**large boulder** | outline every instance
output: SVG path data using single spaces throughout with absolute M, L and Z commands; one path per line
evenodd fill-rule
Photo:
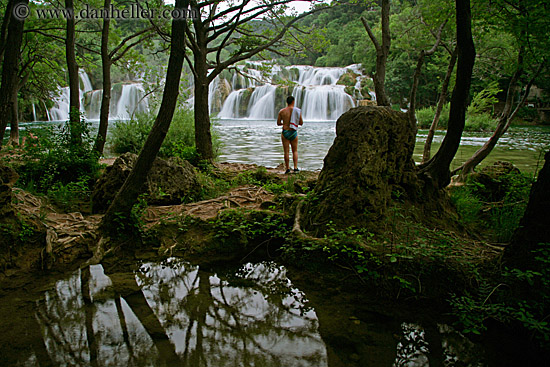
M 483 168 L 479 172 L 473 173 L 469 178 L 469 182 L 474 185 L 472 188 L 479 197 L 483 197 L 486 202 L 497 202 L 502 200 L 505 198 L 506 194 L 513 186 L 515 180 L 519 180 L 526 181 L 526 177 L 521 177 L 521 171 L 510 162 L 502 161 L 497 161 Z
M 9 167 L 0 164 L 0 218 L 12 213 L 13 210 L 12 205 L 12 200 L 13 196 L 12 189 L 19 177 L 16 171 Z
M 374 231 L 384 217 L 393 192 L 407 193 L 414 190 L 417 181 L 412 157 L 415 141 L 415 130 L 410 126 L 407 114 L 384 107 L 357 107 L 340 116 L 336 124 L 336 138 L 326 157 L 316 186 L 305 207 L 303 224 L 306 228 L 322 233 L 329 222 L 340 228 L 351 226 L 366 226 Z
M 156 158 L 152 168 L 148 176 L 144 178 L 142 192 L 146 194 L 145 198 L 148 204 L 153 205 L 167 205 L 180 204 L 185 197 L 194 195 L 200 188 L 194 168 L 189 162 L 185 161 L 167 160 Z M 111 167 L 107 167 L 105 172 L 96 183 L 92 195 L 92 208 L 94 213 L 101 213 L 105 212 L 119 190 L 130 173 L 137 159 L 137 155 L 130 153 L 126 153 L 117 158 Z

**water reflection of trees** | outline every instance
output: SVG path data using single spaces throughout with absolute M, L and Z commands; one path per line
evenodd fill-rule
M 44 299 L 37 303 L 36 318 L 40 326 L 47 355 L 35 354 L 28 361 L 31 365 L 102 366 L 173 366 L 327 366 L 325 346 L 318 332 L 318 322 L 314 311 L 308 307 L 304 294 L 292 286 L 282 267 L 270 263 L 250 264 L 227 276 L 217 276 L 179 260 L 171 259 L 163 263 L 142 265 L 137 273 L 118 273 L 107 276 L 99 265 L 76 273 L 67 280 L 58 281 L 55 288 L 45 293 Z

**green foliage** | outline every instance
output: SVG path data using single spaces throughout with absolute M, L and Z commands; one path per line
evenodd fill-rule
M 426 108 L 422 108 L 415 111 L 419 129 L 429 129 L 433 121 L 435 114 L 436 107 L 428 107 Z M 448 103 L 444 105 L 438 124 L 438 128 L 446 128 L 448 125 L 450 104 Z
M 498 123 L 498 121 L 492 117 L 490 113 L 484 112 L 486 113 L 472 114 L 468 114 L 466 118 L 464 131 L 485 131 L 489 132 L 495 130 Z
M 466 225 L 474 223 L 479 223 L 479 216 L 483 207 L 483 202 L 477 196 L 470 186 L 464 186 L 456 188 L 452 192 L 451 199 L 456 208 L 460 218 L 461 222 Z
M 469 106 L 467 111 L 469 115 L 473 115 L 480 114 L 486 112 L 492 108 L 494 104 L 498 102 L 498 98 L 495 96 L 502 91 L 499 87 L 498 82 L 494 81 L 487 85 L 484 89 L 477 93 L 473 98 Z
M 497 277 L 482 282 L 476 290 L 459 296 L 455 294 L 451 296 L 450 303 L 453 308 L 453 313 L 457 318 L 457 325 L 462 328 L 464 332 L 479 334 L 486 329 L 485 320 L 492 319 L 514 326 L 519 326 L 542 344 L 545 348 L 549 348 L 550 336 L 550 325 L 547 320 L 550 309 L 550 244 L 540 244 L 538 248 L 533 251 L 533 260 L 532 267 L 527 269 L 512 269 L 504 268 Z
M 282 239 L 287 238 L 290 229 L 288 224 L 282 215 L 277 213 L 233 209 L 222 211 L 212 223 L 215 233 L 214 237 L 223 244 L 232 242 L 236 239 L 240 239 L 246 242 L 255 241 Z
M 512 172 L 493 179 L 493 182 L 490 189 L 474 178 L 470 178 L 464 186 L 453 188 L 451 192 L 451 199 L 457 209 L 461 222 L 465 225 L 474 225 L 487 233 L 491 233 L 493 241 L 502 242 L 509 242 L 523 215 L 528 201 L 532 179 L 529 175 Z
M 71 135 L 68 123 L 61 127 L 48 127 L 34 130 L 26 135 L 23 147 L 26 160 L 17 170 L 20 175 L 18 185 L 35 192 L 48 194 L 53 200 L 62 206 L 74 207 L 75 202 L 88 200 L 91 186 L 97 178 L 101 167 L 98 161 L 98 154 L 93 149 L 93 138 L 90 132 L 88 123 L 82 120 L 72 126 L 73 132 L 80 133 L 82 140 L 82 144 L 75 144 Z
M 188 160 L 194 165 L 198 165 L 198 155 L 195 148 L 194 121 L 194 114 L 192 110 L 185 108 L 179 108 L 175 112 L 167 135 L 163 143 L 159 152 L 159 157 L 178 157 Z M 153 125 L 156 115 L 152 110 L 151 112 L 138 114 L 131 120 L 119 121 L 115 123 L 111 130 L 110 145 L 111 149 L 114 153 L 121 154 L 128 152 L 138 154 L 143 146 Z M 217 135 L 213 132 L 213 143 L 215 155 L 219 151 L 220 145 L 220 141 Z

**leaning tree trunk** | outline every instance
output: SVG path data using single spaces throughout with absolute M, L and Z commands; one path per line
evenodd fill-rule
M 514 235 L 510 244 L 506 249 L 504 253 L 504 257 L 508 264 L 522 268 L 526 268 L 531 265 L 536 255 L 533 252 L 539 244 L 550 243 L 550 150 L 545 154 L 545 163 L 542 169 L 539 173 L 537 181 L 533 184 L 526 210 Z
M 5 12 L 3 18 L 2 24 L 0 28 L 0 64 L 2 63 L 5 49 L 6 48 L 8 32 L 8 28 L 13 10 L 15 0 L 9 0 L 6 6 Z
M 107 135 L 108 123 L 110 107 L 111 93 L 111 60 L 108 48 L 109 35 L 110 19 L 106 16 L 103 20 L 103 24 L 101 42 L 102 75 L 103 83 L 102 100 L 100 110 L 98 134 L 96 140 L 94 149 L 101 154 L 103 153 Z M 109 8 L 111 4 L 111 0 L 105 0 L 104 5 L 105 10 Z
M 460 177 L 463 181 L 466 176 L 472 173 L 475 169 L 492 151 L 497 144 L 499 140 L 506 132 L 509 128 L 520 107 L 524 104 L 530 92 L 532 85 L 545 64 L 541 63 L 537 72 L 532 77 L 528 83 L 522 97 L 518 103 L 515 109 L 511 110 L 514 104 L 514 100 L 518 90 L 517 83 L 523 71 L 522 63 L 520 60 L 519 65 L 511 80 L 508 88 L 505 106 L 499 118 L 495 131 L 486 143 L 470 158 L 460 167 L 455 172 L 461 171 L 460 173 Z
M 115 229 L 116 224 L 115 219 L 120 216 L 128 218 L 132 208 L 140 193 L 144 182 L 151 168 L 169 129 L 173 116 L 178 98 L 180 81 L 185 55 L 185 33 L 186 21 L 174 18 L 172 22 L 171 48 L 167 71 L 164 91 L 162 100 L 156 120 L 131 172 L 111 204 L 103 218 L 101 228 L 107 231 Z M 176 0 L 176 9 L 187 9 L 189 5 L 189 0 Z
M 465 116 L 469 97 L 469 93 L 473 68 L 475 60 L 475 49 L 472 36 L 471 27 L 471 17 L 470 0 L 456 0 L 457 47 L 458 51 L 458 56 L 457 79 L 451 100 L 450 113 L 447 133 L 440 148 L 434 157 L 420 168 L 420 174 L 432 183 L 434 188 L 439 189 L 444 188 L 450 181 L 450 165 L 459 147 L 461 138 L 465 124 Z
M 200 46 L 203 42 L 205 47 L 199 47 L 199 51 L 194 53 L 194 65 L 196 74 L 195 81 L 195 98 L 194 103 L 195 125 L 195 141 L 197 152 L 202 159 L 211 160 L 214 158 L 213 152 L 209 111 L 209 93 L 208 70 L 206 58 L 206 34 L 197 29 L 197 42 Z
M 448 88 L 456 62 L 457 58 L 457 49 L 455 46 L 455 49 L 451 55 L 451 57 L 447 71 L 443 82 L 441 91 L 440 95 L 433 120 L 429 130 L 427 136 L 423 152 L 422 163 L 426 163 L 430 159 L 431 155 L 431 147 L 433 140 L 442 112 L 444 106 L 446 102 L 446 97 L 448 90 Z
M 67 17 L 66 36 L 66 60 L 68 73 L 70 94 L 69 99 L 70 106 L 69 113 L 69 124 L 72 143 L 81 144 L 81 135 L 78 126 L 80 118 L 80 94 L 78 68 L 75 52 L 75 21 L 74 17 Z M 74 13 L 74 4 L 73 0 L 65 0 L 66 9 L 70 9 L 70 13 Z
M 13 95 L 17 92 L 19 85 L 19 79 L 18 74 L 19 70 L 20 52 L 24 28 L 24 20 L 17 19 L 12 13 L 10 18 L 2 68 L 2 76 L 0 88 L 0 147 L 2 144 L 6 127 L 12 115 L 13 108 Z M 29 0 L 19 0 L 14 2 L 14 6 L 26 6 Z

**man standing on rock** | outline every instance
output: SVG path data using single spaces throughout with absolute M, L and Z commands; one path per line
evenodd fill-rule
M 285 174 L 289 174 L 291 172 L 289 162 L 289 146 L 292 146 L 294 168 L 294 172 L 298 172 L 298 127 L 303 125 L 303 121 L 301 111 L 299 108 L 295 107 L 295 98 L 290 95 L 287 99 L 287 107 L 280 110 L 278 115 L 277 124 L 278 126 L 282 126 L 282 133 L 281 137 L 284 151 L 284 158 L 286 170 Z

